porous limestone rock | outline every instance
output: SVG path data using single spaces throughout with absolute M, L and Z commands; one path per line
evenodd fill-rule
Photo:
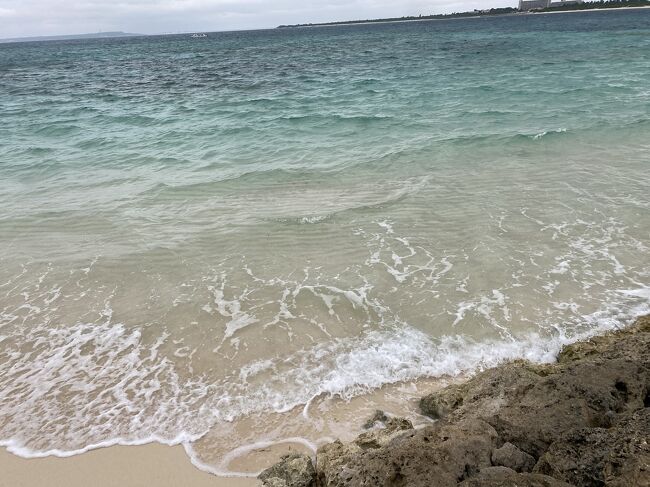
M 316 478 L 316 473 L 311 459 L 308 455 L 300 454 L 289 454 L 282 457 L 280 462 L 263 471 L 258 477 L 261 480 L 264 487 L 314 487 Z
M 518 472 L 530 472 L 535 465 L 536 461 L 534 457 L 522 451 L 514 445 L 512 443 L 506 442 L 503 446 L 497 449 L 493 450 L 491 457 L 493 465 L 506 467 Z
M 650 408 L 647 407 L 621 417 L 615 425 L 610 428 L 581 428 L 570 430 L 557 441 L 553 443 L 535 466 L 535 472 L 546 474 L 573 484 L 583 486 L 650 486 Z
M 506 467 L 492 467 L 480 471 L 478 474 L 460 483 L 458 487 L 572 487 L 571 485 L 548 476 L 536 474 L 524 473 L 518 473 L 513 470 Z
M 407 420 L 392 418 L 372 421 L 372 428 L 350 443 L 335 442 L 323 446 L 317 451 L 315 476 L 305 476 L 307 484 L 289 484 L 287 459 L 283 459 L 281 472 L 269 477 L 286 483 L 264 484 L 269 487 L 450 487 L 460 485 L 464 487 L 592 487 L 650 487 L 650 317 L 643 317 L 627 329 L 568 346 L 563 349 L 556 364 L 537 365 L 524 361 L 515 361 L 480 373 L 464 383 L 453 385 L 425 397 L 421 402 L 422 412 L 437 420 L 430 425 L 415 431 Z M 377 429 L 378 422 L 386 428 Z

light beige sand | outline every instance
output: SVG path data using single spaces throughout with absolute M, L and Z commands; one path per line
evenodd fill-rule
M 249 487 L 258 486 L 259 482 L 254 479 L 238 478 L 221 478 L 201 471 L 192 465 L 181 446 L 173 447 L 155 444 L 141 446 L 115 447 L 98 449 L 76 456 L 65 458 L 50 457 L 35 459 L 24 459 L 11 454 L 4 449 L 0 449 L 0 487 L 177 487 L 181 486 L 202 487 Z

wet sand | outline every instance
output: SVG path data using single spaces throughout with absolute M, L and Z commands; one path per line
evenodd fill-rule
M 205 487 L 252 487 L 260 485 L 256 479 L 246 478 L 223 478 L 201 471 L 193 466 L 181 446 L 171 447 L 158 444 L 150 444 L 142 446 L 117 446 L 95 450 L 76 456 L 64 458 L 51 457 L 32 459 L 25 459 L 11 454 L 5 449 L 0 450 L 0 487 L 152 487 L 176 487 L 180 486 Z

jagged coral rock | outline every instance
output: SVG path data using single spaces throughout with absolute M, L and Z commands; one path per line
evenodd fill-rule
M 511 469 L 504 467 L 492 467 L 481 471 L 475 476 L 460 483 L 459 487 L 571 487 L 571 485 L 548 476 L 536 474 L 524 473 L 518 473 Z
M 263 471 L 258 478 L 261 480 L 264 487 L 313 487 L 316 479 L 316 473 L 311 458 L 303 454 L 290 454 L 283 457 L 280 462 Z
M 577 486 L 650 487 L 650 317 L 643 317 L 631 328 L 565 347 L 556 364 L 538 365 L 519 360 L 485 371 L 464 383 L 453 385 L 421 399 L 422 411 L 438 421 L 416 431 L 408 421 L 395 418 L 385 420 L 386 428 L 369 430 L 350 443 L 335 442 L 322 447 L 317 451 L 316 482 L 317 487 L 444 487 L 461 485 L 465 487 L 556 487 Z
M 517 472 L 530 472 L 534 466 L 536 462 L 534 457 L 522 451 L 514 445 L 512 443 L 506 442 L 503 446 L 493 451 L 491 456 L 492 462 L 495 466 L 502 466 L 507 467 Z

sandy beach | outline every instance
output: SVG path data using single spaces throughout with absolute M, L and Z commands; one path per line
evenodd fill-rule
M 195 487 L 251 487 L 259 485 L 258 480 L 247 478 L 223 478 L 201 471 L 193 466 L 181 446 L 170 447 L 158 444 L 150 444 L 141 446 L 117 446 L 95 450 L 79 455 L 65 458 L 51 457 L 32 459 L 24 459 L 10 453 L 5 449 L 0 450 L 0 487 L 79 487 L 91 485 L 95 487 L 143 487 L 147 486 L 168 487 L 184 485 Z

